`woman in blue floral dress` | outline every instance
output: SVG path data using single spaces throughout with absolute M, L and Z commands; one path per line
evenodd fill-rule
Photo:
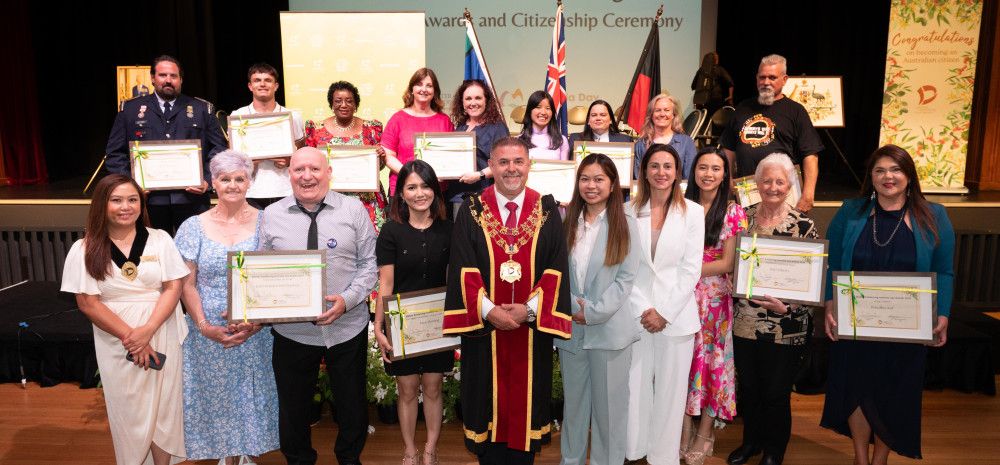
M 252 164 L 246 156 L 234 151 L 225 151 L 216 155 L 210 164 L 213 185 L 219 196 L 218 205 L 204 213 L 190 218 L 181 225 L 175 238 L 176 245 L 192 272 L 185 281 L 181 299 L 186 309 L 190 334 L 183 344 L 184 426 L 187 457 L 191 460 L 220 459 L 220 464 L 231 465 L 253 463 L 249 457 L 258 456 L 279 447 L 277 394 L 271 361 L 273 339 L 269 332 L 260 332 L 261 325 L 228 325 L 225 317 L 227 306 L 226 256 L 229 251 L 252 251 L 257 249 L 260 212 L 247 204 L 245 196 L 251 181 Z

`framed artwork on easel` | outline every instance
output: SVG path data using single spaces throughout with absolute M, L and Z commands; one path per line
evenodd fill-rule
M 841 76 L 790 76 L 782 90 L 783 94 L 804 106 L 807 111 L 814 126 L 818 128 L 844 127 L 843 89 Z

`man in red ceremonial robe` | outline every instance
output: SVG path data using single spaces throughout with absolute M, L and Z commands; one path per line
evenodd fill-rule
M 551 431 L 550 407 L 552 376 L 553 337 L 569 338 L 571 330 L 568 260 L 561 219 L 555 200 L 526 187 L 530 163 L 527 144 L 519 139 L 508 137 L 495 142 L 489 161 L 496 183 L 478 195 L 466 198 L 459 211 L 453 233 L 444 322 L 445 334 L 462 334 L 461 400 L 466 444 L 483 465 L 531 464 L 544 439 Z

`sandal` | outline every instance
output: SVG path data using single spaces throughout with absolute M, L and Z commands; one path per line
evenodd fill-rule
M 419 458 L 420 455 L 419 452 L 411 455 L 404 454 L 402 460 L 401 465 L 421 465 Z
M 423 465 L 439 465 L 439 461 L 436 452 L 428 452 L 425 450 L 422 455 L 423 455 Z
M 689 450 L 683 457 L 688 465 L 702 465 L 708 457 L 712 456 L 714 452 L 714 443 L 715 439 L 714 435 L 711 437 L 706 437 L 696 433 L 696 438 L 704 439 L 707 446 L 707 448 L 703 446 L 700 450 Z
M 679 449 L 679 457 L 683 458 L 685 457 L 690 446 L 694 439 L 692 435 L 693 428 L 688 428 L 682 427 L 681 443 Z M 687 442 L 682 438 L 687 437 Z

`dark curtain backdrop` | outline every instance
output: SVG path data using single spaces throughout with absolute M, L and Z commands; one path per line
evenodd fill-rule
M 280 30 L 278 12 L 288 10 L 288 1 L 258 1 L 167 0 L 156 2 L 124 2 L 120 1 L 76 3 L 28 2 L 31 40 L 34 46 L 43 148 L 51 179 L 55 180 L 89 176 L 101 159 L 116 111 L 116 65 L 149 65 L 158 54 L 172 55 L 182 63 L 184 72 L 182 93 L 208 100 L 227 112 L 249 103 L 250 95 L 246 85 L 246 72 L 251 63 L 267 61 L 281 71 Z M 279 88 L 278 100 L 283 102 L 283 94 Z
M 51 179 L 59 180 L 89 175 L 101 158 L 115 113 L 115 66 L 147 64 L 160 53 L 175 55 L 185 67 L 183 93 L 211 101 L 228 112 L 249 102 L 245 73 L 251 63 L 265 60 L 281 70 L 280 31 L 277 12 L 288 10 L 288 2 L 244 2 L 213 0 L 169 0 L 158 2 L 93 2 L 63 7 L 47 2 L 30 2 L 28 14 L 36 68 L 42 143 Z M 734 76 L 737 100 L 754 95 L 754 75 L 761 56 L 776 52 L 789 58 L 789 75 L 843 75 L 847 128 L 829 130 L 859 174 L 865 158 L 877 147 L 889 5 L 885 0 L 850 8 L 838 2 L 781 2 L 764 5 L 734 0 L 720 0 L 717 45 L 722 64 Z M 833 149 L 825 133 L 820 133 L 828 149 L 821 154 L 821 190 L 832 178 L 850 187 L 848 171 Z M 281 88 L 277 99 L 284 101 Z
M 827 76 L 843 76 L 845 128 L 828 130 L 863 180 L 863 163 L 878 145 L 890 5 L 888 1 L 863 2 L 856 5 L 840 2 L 775 2 L 764 4 L 731 0 L 720 0 L 719 7 L 717 46 L 722 66 L 730 72 L 736 84 L 735 91 L 736 101 L 756 95 L 755 74 L 761 58 L 772 53 L 780 54 L 788 60 L 788 73 L 791 78 L 798 75 Z M 820 154 L 820 193 L 834 185 L 853 189 L 857 187 L 824 131 L 819 131 L 827 150 Z

